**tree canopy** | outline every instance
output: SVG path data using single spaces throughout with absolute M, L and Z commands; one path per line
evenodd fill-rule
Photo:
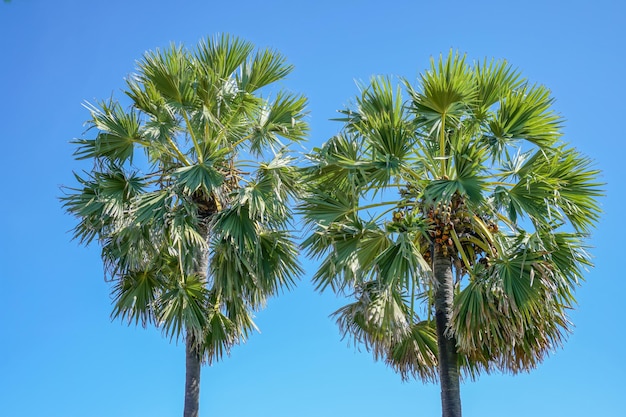
M 193 51 L 178 45 L 146 53 L 137 65 L 137 72 L 128 78 L 124 92 L 131 105 L 112 99 L 88 106 L 91 116 L 89 127 L 96 137 L 76 139 L 76 158 L 94 163 L 90 171 L 75 174 L 77 186 L 67 188 L 62 200 L 67 211 L 79 219 L 73 236 L 85 245 L 95 240 L 101 246 L 106 278 L 112 282 L 113 317 L 144 325 L 156 325 L 170 338 L 185 336 L 189 359 L 194 363 L 195 380 L 188 384 L 197 388 L 199 381 L 199 359 L 216 360 L 255 329 L 251 314 L 282 288 L 290 288 L 300 271 L 297 247 L 293 237 L 290 201 L 299 195 L 300 183 L 289 145 L 303 140 L 307 133 L 305 97 L 271 87 L 285 78 L 293 69 L 278 52 L 267 49 L 255 51 L 253 44 L 228 35 L 205 39 Z M 197 415 L 197 394 L 195 410 L 184 415 Z
M 442 382 L 442 395 L 459 382 L 456 372 L 472 377 L 495 370 L 515 373 L 533 368 L 563 341 L 571 326 L 566 313 L 575 304 L 574 291 L 590 262 L 585 239 L 601 215 L 597 199 L 602 193 L 593 162 L 561 139 L 562 118 L 552 110 L 553 99 L 545 86 L 531 83 L 504 61 L 468 62 L 464 56 L 454 52 L 431 62 L 430 69 L 420 76 L 416 85 L 404 79 L 397 83 L 388 77 L 375 77 L 361 89 L 353 104 L 340 111 L 341 132 L 311 152 L 307 171 L 309 188 L 301 210 L 312 230 L 305 243 L 309 255 L 322 261 L 313 278 L 320 290 L 328 289 L 353 295 L 354 300 L 334 313 L 341 330 L 406 377 Z M 460 415 L 460 400 L 456 411 L 444 412 L 444 416 Z

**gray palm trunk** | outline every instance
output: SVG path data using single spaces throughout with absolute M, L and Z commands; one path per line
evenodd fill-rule
M 442 411 L 442 417 L 461 417 L 460 379 L 455 338 L 447 332 L 451 322 L 454 292 L 454 284 L 452 266 L 452 258 L 448 255 L 444 255 L 440 249 L 434 249 L 433 268 L 436 285 L 435 292 L 435 313 L 439 358 L 439 374 L 441 391 Z
M 186 338 L 186 371 L 185 388 L 184 417 L 198 417 L 199 411 L 200 373 L 201 375 L 201 356 L 198 344 L 195 339 L 193 332 L 188 331 Z
M 202 355 L 202 350 L 201 341 L 196 340 L 196 333 L 188 329 L 185 342 L 186 344 L 186 366 L 185 391 L 184 412 L 183 417 L 198 417 L 199 412 L 200 377 L 201 375 Z M 208 271 L 209 257 L 208 249 L 201 252 L 196 273 L 202 277 L 202 281 L 206 283 L 206 276 Z M 206 242 L 209 234 L 208 222 L 210 216 L 205 213 L 200 213 L 199 232 Z

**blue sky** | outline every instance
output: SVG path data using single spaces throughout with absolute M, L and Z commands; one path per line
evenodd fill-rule
M 553 353 L 536 372 L 515 376 L 493 374 L 462 385 L 464 416 L 623 416 L 626 364 L 621 355 L 626 343 L 621 231 L 624 227 L 624 188 L 620 176 L 626 140 L 623 127 L 626 68 L 623 41 L 626 37 L 626 4 L 617 0 L 575 1 L 387 1 L 242 1 L 234 2 L 135 0 L 126 1 L 15 0 L 0 4 L 0 168 L 3 179 L 0 212 L 0 331 L 0 415 L 29 417 L 170 416 L 182 413 L 185 346 L 164 339 L 158 331 L 111 322 L 109 289 L 104 280 L 97 246 L 85 249 L 69 239 L 74 220 L 63 213 L 58 200 L 61 184 L 72 184 L 72 171 L 83 167 L 73 160 L 70 139 L 82 136 L 88 114 L 81 103 L 116 96 L 144 51 L 176 42 L 194 46 L 201 38 L 228 31 L 260 46 L 279 49 L 297 68 L 283 85 L 310 98 L 311 147 L 321 144 L 340 127 L 328 120 L 358 92 L 354 82 L 378 74 L 398 75 L 413 79 L 428 66 L 429 58 L 454 49 L 468 54 L 468 59 L 504 58 L 534 82 L 548 85 L 556 99 L 555 108 L 566 120 L 565 138 L 594 159 L 607 184 L 603 218 L 591 241 L 596 265 L 576 294 L 580 305 L 570 316 L 576 327 L 564 348 Z M 316 265 L 305 260 L 306 273 L 297 289 L 270 301 L 266 310 L 256 314 L 261 332 L 233 350 L 231 357 L 202 371 L 201 415 L 239 417 L 380 416 L 389 415 L 440 416 L 439 387 L 415 381 L 404 384 L 391 370 L 343 342 L 330 315 L 343 301 L 331 294 L 316 294 L 308 281 Z

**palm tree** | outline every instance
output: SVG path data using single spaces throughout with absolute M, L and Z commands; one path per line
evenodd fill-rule
M 498 370 L 514 373 L 534 368 L 556 347 L 561 345 L 571 326 L 566 313 L 575 303 L 574 290 L 590 263 L 584 240 L 600 215 L 596 197 L 601 195 L 598 172 L 591 167 L 591 161 L 561 140 L 561 119 L 551 108 L 553 100 L 545 87 L 531 84 L 505 62 L 467 63 L 465 57 L 451 52 L 447 58 L 440 57 L 414 86 L 405 81 L 395 87 L 389 78 L 376 77 L 364 88 L 354 104 L 341 112 L 342 132 L 311 153 L 307 170 L 309 190 L 301 209 L 312 230 L 304 244 L 310 255 L 322 260 L 314 279 L 320 291 L 330 286 L 334 291 L 353 295 L 355 300 L 334 313 L 342 332 L 362 344 L 406 378 L 411 376 L 440 383 L 443 417 L 461 417 L 460 379 Z
M 280 90 L 267 99 L 262 94 L 293 70 L 281 55 L 271 50 L 255 50 L 251 43 L 225 35 L 201 42 L 194 51 L 178 46 L 146 53 L 124 91 L 130 102 L 128 109 L 114 99 L 89 106 L 95 139 L 77 139 L 76 158 L 94 162 L 90 172 L 75 174 L 78 186 L 67 188 L 63 200 L 66 210 L 78 218 L 74 236 L 84 245 L 96 240 L 102 248 L 102 258 L 114 299 L 112 317 L 159 327 L 169 338 L 185 337 L 186 349 L 185 417 L 198 416 L 201 362 L 220 359 L 235 344 L 244 340 L 254 328 L 251 313 L 282 288 L 289 288 L 300 271 L 296 246 L 289 231 L 291 212 L 287 205 L 299 192 L 297 172 L 288 151 L 289 143 L 303 141 L 309 126 L 304 122 L 306 99 Z

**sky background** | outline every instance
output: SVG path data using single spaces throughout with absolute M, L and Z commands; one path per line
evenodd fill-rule
M 321 144 L 340 128 L 329 120 L 358 93 L 354 82 L 378 74 L 401 75 L 413 80 L 428 66 L 430 57 L 456 49 L 473 59 L 505 58 L 531 80 L 548 86 L 557 100 L 554 107 L 565 119 L 565 139 L 595 160 L 607 185 L 601 222 L 591 241 L 596 265 L 577 292 L 579 307 L 570 315 L 576 327 L 568 342 L 531 373 L 514 376 L 495 374 L 462 384 L 462 400 L 465 417 L 625 416 L 626 341 L 622 236 L 626 203 L 623 177 L 624 155 L 626 2 L 614 0 L 576 1 L 331 1 L 241 1 L 233 2 L 137 0 L 86 1 L 52 0 L 14 0 L 0 5 L 0 170 L 3 179 L 0 213 L 0 415 L 29 417 L 174 416 L 182 414 L 184 375 L 184 343 L 170 342 L 153 328 L 142 329 L 110 320 L 111 302 L 97 247 L 85 248 L 70 240 L 74 219 L 64 213 L 59 202 L 60 185 L 73 185 L 72 171 L 84 167 L 73 160 L 70 140 L 82 136 L 89 113 L 81 104 L 120 95 L 126 77 L 146 50 L 181 42 L 192 48 L 203 37 L 226 32 L 245 38 L 260 47 L 276 48 L 296 67 L 282 86 L 309 97 L 311 133 L 307 149 Z M 330 315 L 344 301 L 330 293 L 316 294 L 309 282 L 316 263 L 304 260 L 306 273 L 296 289 L 270 301 L 266 309 L 255 316 L 261 331 L 220 363 L 202 369 L 201 416 L 251 417 L 436 416 L 440 414 L 439 387 L 415 381 L 405 383 L 382 363 L 343 341 Z

